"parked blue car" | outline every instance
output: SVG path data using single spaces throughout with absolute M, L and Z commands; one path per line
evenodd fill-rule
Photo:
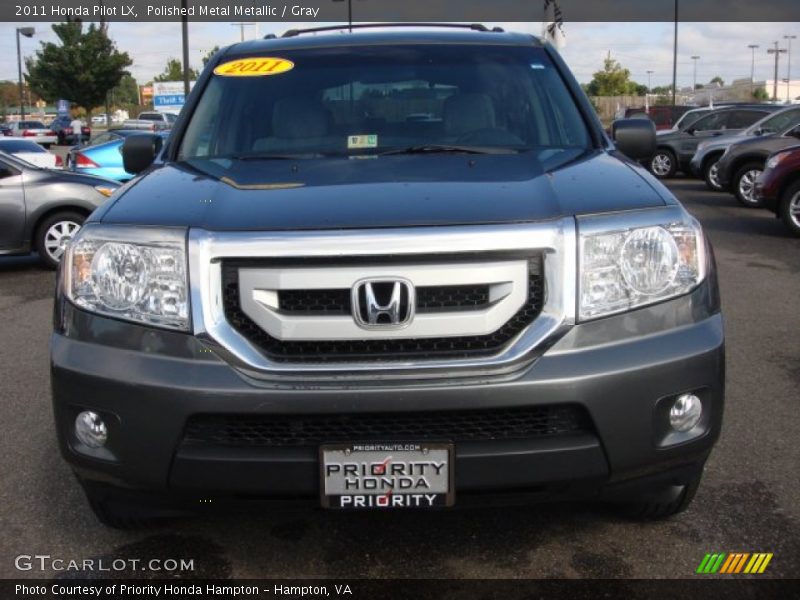
M 75 146 L 70 149 L 65 161 L 65 169 L 75 172 L 94 175 L 122 182 L 132 179 L 134 175 L 124 170 L 121 150 L 124 139 L 131 135 L 141 135 L 147 133 L 139 130 L 116 129 L 107 131 L 93 138 L 90 144 Z M 162 136 L 167 138 L 167 132 Z

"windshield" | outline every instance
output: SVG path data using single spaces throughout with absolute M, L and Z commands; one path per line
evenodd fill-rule
M 751 136 L 757 132 L 764 134 L 783 132 L 791 128 L 796 124 L 800 123 L 800 107 L 783 110 L 772 114 L 758 121 L 749 128 L 746 133 Z
M 213 158 L 354 156 L 409 151 L 434 151 L 510 153 L 531 150 L 573 150 L 590 146 L 588 131 L 561 77 L 542 49 L 529 47 L 449 45 L 422 45 L 333 47 L 266 53 L 242 58 L 282 58 L 280 73 L 267 76 L 213 76 L 204 91 L 179 148 L 179 159 Z

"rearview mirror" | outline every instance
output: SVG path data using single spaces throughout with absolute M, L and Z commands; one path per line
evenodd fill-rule
M 656 151 L 656 128 L 654 122 L 648 119 L 622 119 L 612 122 L 611 134 L 618 151 L 625 155 L 633 160 L 640 160 L 649 159 Z
M 149 134 L 134 134 L 125 138 L 122 147 L 123 164 L 125 171 L 134 174 L 138 174 L 144 171 L 151 165 L 162 148 L 163 140 L 161 136 Z

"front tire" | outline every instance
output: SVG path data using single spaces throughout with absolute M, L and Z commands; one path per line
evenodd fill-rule
M 755 195 L 755 181 L 759 177 L 763 170 L 763 164 L 758 162 L 752 162 L 746 164 L 738 169 L 733 178 L 733 192 L 737 200 L 742 205 L 749 208 L 757 208 L 762 206 L 763 202 L 758 200 Z
M 75 236 L 85 220 L 85 215 L 72 211 L 65 211 L 52 214 L 43 220 L 39 225 L 35 235 L 34 246 L 42 261 L 50 268 L 56 268 L 64 254 L 68 243 Z
M 706 185 L 709 190 L 718 192 L 723 191 L 723 187 L 719 181 L 718 176 L 718 163 L 719 157 L 715 157 L 708 160 L 703 170 L 703 177 Z
M 664 149 L 658 149 L 650 160 L 649 169 L 653 175 L 659 179 L 668 179 L 674 177 L 677 170 L 677 160 L 675 155 L 670 150 Z
M 800 238 L 800 181 L 793 183 L 783 194 L 779 206 L 779 216 L 791 234 Z

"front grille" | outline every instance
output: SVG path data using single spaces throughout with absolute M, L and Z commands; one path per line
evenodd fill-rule
M 229 415 L 198 415 L 189 419 L 184 437 L 184 444 L 208 446 L 262 447 L 313 447 L 330 442 L 369 441 L 413 441 L 440 440 L 457 442 L 522 439 L 591 433 L 593 429 L 590 418 L 583 407 L 575 405 L 517 408 L 409 413 L 382 413 L 339 415 L 281 415 L 259 416 Z
M 241 308 L 239 290 L 237 261 L 222 261 L 224 313 L 230 325 L 259 349 L 269 359 L 276 362 L 369 362 L 373 361 L 459 359 L 494 355 L 535 320 L 541 312 L 544 300 L 544 282 L 541 256 L 529 261 L 529 277 L 528 300 L 508 322 L 493 333 L 486 335 L 431 338 L 404 338 L 364 340 L 310 341 L 281 341 L 269 335 L 247 316 Z M 444 305 L 449 302 L 469 302 L 488 303 L 488 287 L 484 294 L 476 289 L 483 286 L 442 286 L 422 294 L 427 310 L 451 310 Z M 335 299 L 342 294 L 331 294 L 332 290 L 326 290 L 325 301 L 304 299 L 302 294 L 291 296 L 295 306 L 335 307 Z M 327 308 L 318 312 L 330 314 Z M 461 288 L 457 293 L 453 287 Z
M 461 310 L 479 310 L 489 305 L 489 285 L 453 285 L 451 286 L 433 286 L 416 288 L 416 312 L 421 313 Z M 350 289 L 306 289 L 304 290 L 282 290 L 278 292 L 279 308 L 283 313 L 294 314 L 351 315 L 351 293 Z

